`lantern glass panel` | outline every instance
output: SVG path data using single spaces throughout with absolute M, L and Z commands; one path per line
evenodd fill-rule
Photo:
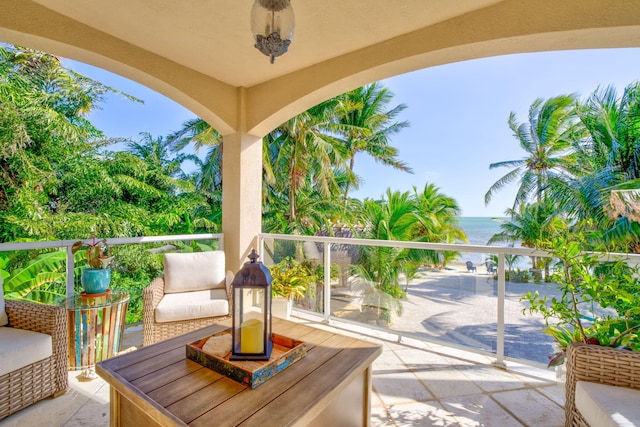
M 265 336 L 264 301 L 264 289 L 257 289 L 243 288 L 238 291 L 242 294 L 241 299 L 243 302 L 239 316 L 240 321 L 237 326 L 240 339 L 239 353 L 264 353 Z
M 251 254 L 252 263 L 245 263 L 243 268 L 236 276 L 232 284 L 233 300 L 233 328 L 232 332 L 233 344 L 231 360 L 269 360 L 272 348 L 271 285 L 272 278 L 269 271 L 262 263 L 256 262 L 257 254 Z

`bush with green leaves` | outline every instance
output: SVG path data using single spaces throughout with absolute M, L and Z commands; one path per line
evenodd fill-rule
M 115 256 L 112 265 L 112 275 L 111 288 L 128 292 L 130 296 L 126 320 L 127 324 L 135 323 L 142 321 L 143 305 L 142 295 L 144 288 L 150 284 L 153 279 L 161 274 L 163 268 L 162 255 L 152 253 L 146 245 L 133 244 L 135 245 L 127 245 L 115 246 L 113 250 Z
M 561 364 L 564 359 L 564 350 L 572 341 L 614 347 L 622 346 L 640 352 L 640 338 L 637 331 L 640 326 L 640 284 L 638 267 L 631 267 L 623 259 L 603 260 L 604 254 L 582 252 L 585 245 L 585 237 L 579 234 L 567 234 L 552 239 L 550 252 L 559 260 L 559 268 L 552 276 L 552 282 L 556 283 L 561 293 L 560 298 L 541 296 L 538 292 L 525 294 L 522 299 L 531 305 L 522 312 L 538 313 L 543 316 L 547 325 L 545 332 L 552 336 L 563 350 L 551 358 L 550 365 Z
M 21 299 L 36 300 L 50 303 L 65 296 L 66 282 L 66 250 L 49 251 L 17 251 L 0 254 L 0 273 L 3 279 L 4 296 L 10 299 Z M 25 259 L 25 254 L 30 257 Z
M 303 299 L 307 290 L 312 288 L 317 281 L 317 277 L 307 263 L 301 263 L 290 257 L 286 257 L 280 262 L 269 267 L 272 277 L 272 295 L 282 297 L 288 299 Z

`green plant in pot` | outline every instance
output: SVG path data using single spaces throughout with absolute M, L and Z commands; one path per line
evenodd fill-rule
M 552 277 L 552 281 L 562 293 L 560 297 L 548 298 L 539 294 L 530 292 L 521 298 L 530 303 L 530 307 L 522 311 L 541 314 L 547 324 L 545 332 L 553 337 L 560 349 L 550 357 L 549 366 L 561 365 L 564 361 L 566 348 L 572 342 L 577 342 L 640 351 L 640 338 L 637 333 L 640 326 L 640 283 L 638 279 L 638 268 L 630 266 L 621 259 L 602 261 L 600 254 L 582 252 L 587 242 L 586 237 L 578 233 L 568 234 L 555 238 L 550 244 L 550 251 L 559 261 L 559 269 Z
M 272 312 L 275 316 L 287 318 L 290 314 L 292 304 L 295 299 L 301 299 L 305 297 L 305 291 L 315 284 L 317 277 L 305 263 L 301 263 L 289 257 L 287 257 L 278 263 L 273 265 L 269 268 L 272 276 Z
M 109 267 L 112 257 L 106 239 L 98 240 L 93 236 L 91 242 L 77 241 L 72 246 L 72 254 L 84 249 L 86 255 L 86 259 L 89 267 L 83 269 L 81 276 L 81 283 L 86 294 L 97 294 L 107 292 L 111 278 L 111 272 Z

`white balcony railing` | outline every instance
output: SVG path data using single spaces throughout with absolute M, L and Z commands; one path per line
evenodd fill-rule
M 536 323 L 529 322 L 531 316 L 525 314 L 513 320 L 514 313 L 522 312 L 522 306 L 517 304 L 526 287 L 506 281 L 507 266 L 505 260 L 508 255 L 519 255 L 525 257 L 549 257 L 547 252 L 533 249 L 475 245 L 382 241 L 365 239 L 263 234 L 259 235 L 259 253 L 266 266 L 272 265 L 276 241 L 290 241 L 318 245 L 322 248 L 321 260 L 324 280 L 322 290 L 321 313 L 296 306 L 297 312 L 319 317 L 326 322 L 338 317 L 334 308 L 338 299 L 332 297 L 331 267 L 339 261 L 332 258 L 332 248 L 343 246 L 364 246 L 406 248 L 423 250 L 454 251 L 464 254 L 497 255 L 497 273 L 483 272 L 484 267 L 479 266 L 480 271 L 469 274 L 463 271 L 457 272 L 449 282 L 458 280 L 458 289 L 446 288 L 445 294 L 438 294 L 439 303 L 450 304 L 455 318 L 440 325 L 441 335 L 434 337 L 416 329 L 401 317 L 388 328 L 366 323 L 366 328 L 383 329 L 396 335 L 400 339 L 404 336 L 421 339 L 493 356 L 497 365 L 502 366 L 507 358 L 540 365 L 545 361 L 523 355 L 528 345 L 546 337 L 550 353 L 550 340 L 542 331 L 544 325 L 538 318 Z M 78 239 L 69 240 L 17 243 L 0 243 L 0 252 L 41 249 L 66 248 L 66 296 L 74 294 L 74 261 L 71 247 Z M 217 240 L 219 248 L 223 249 L 223 234 L 194 234 L 190 235 L 162 236 L 106 239 L 110 246 L 118 245 L 201 240 Z M 434 289 L 445 289 L 439 278 L 428 277 L 432 272 L 425 272 L 429 283 L 422 283 L 420 278 L 410 282 L 422 291 L 430 292 Z M 465 335 L 465 331 L 459 332 L 474 322 L 474 312 L 484 316 L 495 316 L 490 324 L 484 324 L 482 330 L 476 329 Z M 640 264 L 640 255 L 622 254 L 608 254 L 609 258 L 624 259 L 631 264 Z M 520 343 L 526 348 L 514 356 L 509 351 L 505 352 L 505 336 L 507 336 L 509 345 Z M 434 313 L 425 312 L 425 318 L 417 320 L 428 328 Z M 464 294 L 467 299 L 458 309 L 451 303 Z M 472 290 L 464 289 L 471 283 Z M 419 312 L 423 307 L 413 307 Z M 551 286 L 542 284 L 547 290 Z M 474 294 L 479 298 L 468 297 Z
M 526 305 L 519 299 L 529 291 L 547 292 L 551 296 L 559 295 L 554 284 L 541 281 L 526 284 L 507 282 L 506 277 L 507 270 L 506 257 L 510 255 L 522 255 L 521 264 L 531 266 L 529 260 L 533 257 L 551 257 L 547 251 L 524 248 L 472 245 L 369 240 L 369 239 L 297 236 L 276 234 L 260 234 L 260 255 L 267 266 L 282 257 L 274 243 L 278 241 L 289 241 L 322 245 L 318 258 L 322 261 L 324 282 L 321 314 L 299 307 L 295 310 L 313 315 L 320 315 L 325 322 L 338 318 L 331 305 L 338 299 L 332 298 L 331 266 L 339 261 L 332 260 L 332 247 L 372 246 L 444 251 L 453 251 L 485 257 L 497 255 L 497 273 L 489 273 L 482 264 L 470 275 L 464 268 L 464 264 L 460 264 L 461 269 L 451 276 L 426 272 L 422 279 L 416 278 L 411 283 L 418 286 L 407 286 L 410 298 L 414 287 L 423 295 L 436 295 L 432 297 L 414 296 L 413 301 L 403 301 L 405 305 L 427 303 L 422 311 L 420 306 L 407 316 L 419 317 L 409 321 L 401 316 L 390 326 L 382 329 L 395 335 L 400 339 L 404 336 L 421 339 L 493 356 L 496 365 L 503 366 L 507 358 L 526 362 L 538 366 L 546 365 L 547 355 L 552 353 L 552 338 L 543 332 L 545 325 L 541 317 L 522 313 Z M 640 255 L 614 253 L 601 257 L 604 259 L 624 259 L 630 264 L 640 264 Z M 431 321 L 445 315 L 449 317 L 439 326 L 440 338 L 428 332 Z M 539 275 L 540 271 L 525 267 L 524 271 Z M 510 349 L 505 353 L 505 333 Z M 366 324 L 370 328 L 379 328 L 375 325 Z M 485 319 L 495 316 L 490 323 Z M 437 313 L 423 312 L 432 309 Z M 438 311 L 444 306 L 445 310 Z
M 74 284 L 75 280 L 74 273 L 74 256 L 71 250 L 72 245 L 79 240 L 88 241 L 88 239 L 75 239 L 71 240 L 65 240 L 33 242 L 0 243 L 0 253 L 11 251 L 47 249 L 66 248 L 66 297 L 74 296 Z M 137 244 L 161 242 L 189 241 L 198 240 L 217 240 L 219 249 L 223 249 L 223 234 L 190 234 L 188 235 L 156 236 L 149 236 L 126 238 L 110 238 L 106 239 L 108 245 L 112 246 L 130 244 Z

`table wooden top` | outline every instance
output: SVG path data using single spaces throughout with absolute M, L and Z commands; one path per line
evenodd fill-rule
M 186 358 L 186 344 L 190 343 L 227 328 L 228 325 L 214 325 L 182 335 L 96 364 L 96 372 L 108 382 L 114 389 L 132 402 L 161 425 L 217 426 L 254 425 L 264 427 L 278 420 L 278 424 L 286 425 L 304 422 L 321 412 L 351 379 L 362 373 L 383 351 L 378 344 L 274 318 L 273 323 L 274 332 L 307 343 L 310 347 L 304 358 L 285 369 L 254 390 Z

